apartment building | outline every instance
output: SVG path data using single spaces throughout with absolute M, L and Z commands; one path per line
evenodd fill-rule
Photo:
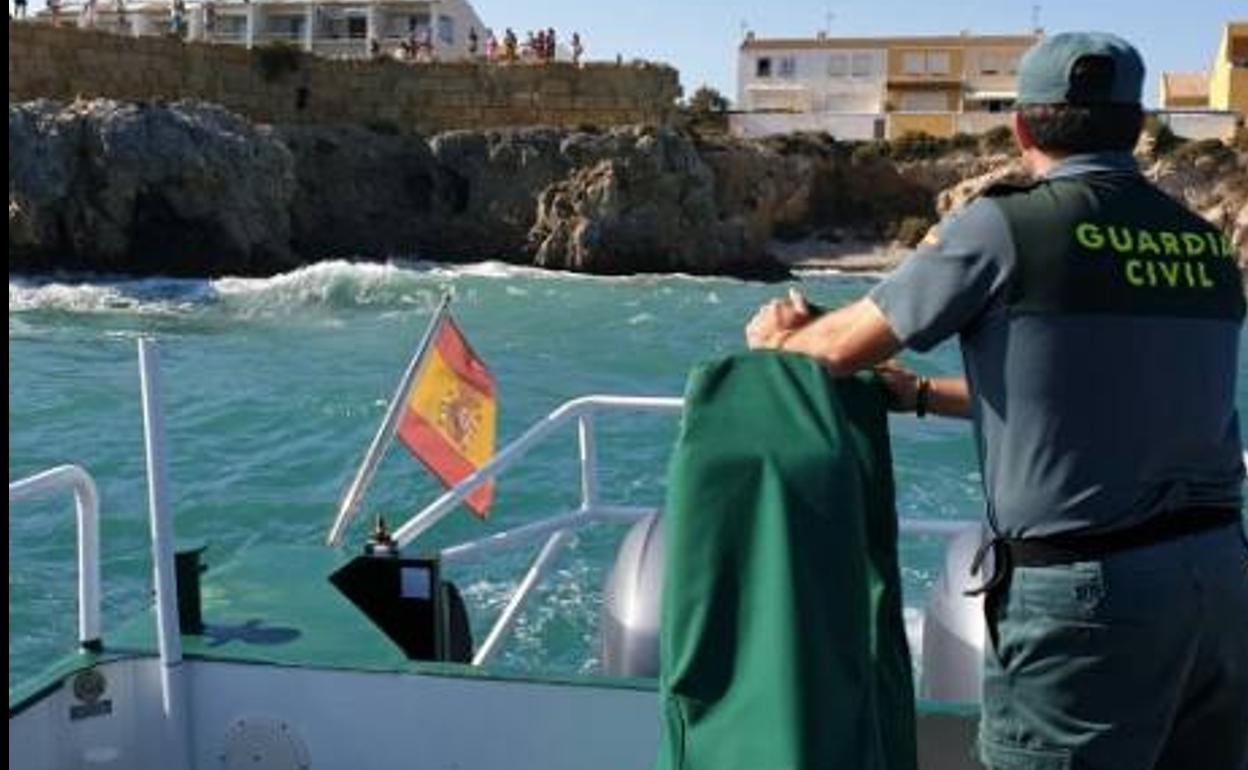
M 1248 20 L 1229 21 L 1224 27 L 1222 37 L 1209 74 L 1209 105 L 1212 109 L 1236 112 L 1242 118 L 1248 118 Z
M 483 42 L 487 29 L 468 0 L 218 0 L 74 0 L 57 4 L 37 14 L 41 21 L 95 28 L 129 36 L 174 35 L 190 40 L 239 45 L 249 47 L 275 42 L 289 43 L 311 53 L 337 58 L 364 58 L 380 53 L 395 53 L 414 39 L 427 46 L 430 58 L 453 60 L 469 57 L 471 31 Z
M 951 36 L 837 38 L 820 35 L 814 38 L 766 39 L 748 35 L 739 49 L 737 113 L 730 120 L 736 134 L 755 136 L 799 130 L 821 130 L 846 139 L 895 137 L 915 130 L 946 137 L 959 132 L 978 133 L 1004 123 L 1016 97 L 1017 66 L 1022 54 L 1039 39 L 1039 35 L 974 35 L 968 32 Z
M 1234 134 L 1238 122 L 1248 118 L 1248 21 L 1228 21 L 1223 27 L 1221 38 L 1210 69 L 1197 72 L 1162 72 L 1159 81 L 1159 109 L 1155 116 L 1167 124 L 1175 134 L 1193 139 L 1219 138 L 1226 139 Z

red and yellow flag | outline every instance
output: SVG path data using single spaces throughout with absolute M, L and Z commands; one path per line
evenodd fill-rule
M 494 452 L 496 405 L 493 379 L 482 360 L 474 353 L 449 315 L 441 322 L 406 398 L 405 408 L 397 426 L 397 434 L 408 450 L 448 486 L 458 483 L 492 457 Z M 485 517 L 493 496 L 493 481 L 487 480 L 475 488 L 465 499 L 465 503 L 479 516 Z

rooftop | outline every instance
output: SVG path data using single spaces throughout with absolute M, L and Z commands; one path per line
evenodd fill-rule
M 741 44 L 741 50 L 782 48 L 789 49 L 818 49 L 873 48 L 904 46 L 929 47 L 959 47 L 968 45 L 983 46 L 1030 46 L 1039 39 L 1040 34 L 1020 35 L 979 35 L 966 32 L 956 35 L 841 37 L 820 36 L 803 38 L 761 38 L 749 33 Z

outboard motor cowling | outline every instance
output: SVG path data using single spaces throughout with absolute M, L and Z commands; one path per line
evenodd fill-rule
M 929 593 L 924 618 L 920 696 L 928 699 L 952 702 L 977 702 L 981 695 L 982 662 L 986 631 L 982 595 L 966 596 L 965 592 L 975 584 L 976 578 L 971 575 L 971 566 L 984 538 L 984 532 L 976 526 L 954 537 L 947 547 L 942 573 Z M 986 574 L 991 574 L 992 565 L 990 561 L 984 565 Z
M 661 516 L 656 512 L 637 522 L 629 531 L 618 549 L 615 561 L 604 588 L 601 622 L 601 656 L 604 672 L 612 676 L 653 677 L 659 674 L 659 632 L 663 569 L 663 540 Z

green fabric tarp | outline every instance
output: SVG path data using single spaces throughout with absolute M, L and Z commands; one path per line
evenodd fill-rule
M 683 421 L 669 472 L 665 517 L 665 569 L 660 642 L 661 731 L 658 770 L 798 770 L 803 769 L 912 770 L 916 767 L 914 695 L 901 606 L 894 493 L 884 394 L 872 377 L 832 379 L 811 359 L 790 354 L 752 353 L 701 365 L 689 377 Z

